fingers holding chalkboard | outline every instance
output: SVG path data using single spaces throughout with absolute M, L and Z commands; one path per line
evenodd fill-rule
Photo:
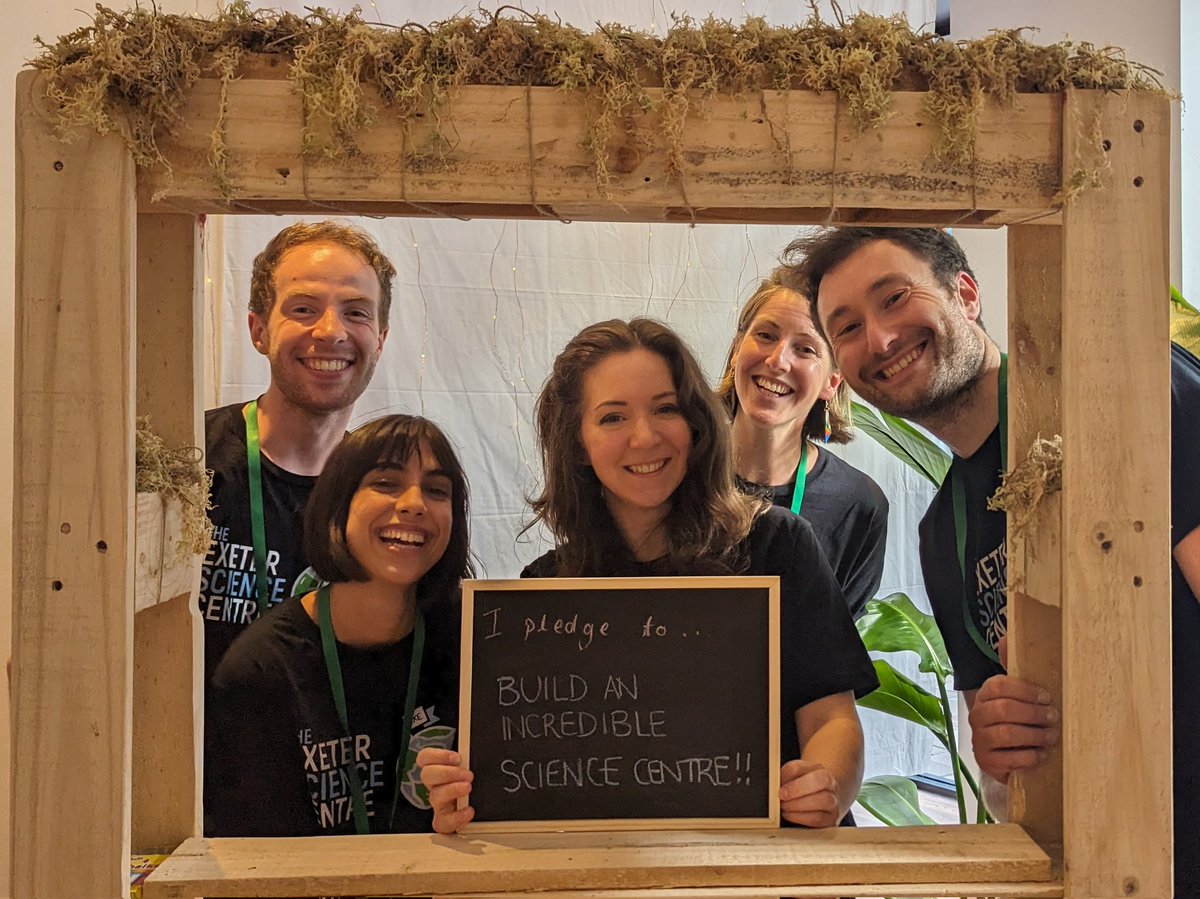
M 783 818 L 793 824 L 816 828 L 836 826 L 839 822 L 838 782 L 833 773 L 819 763 L 799 759 L 786 762 L 781 768 L 780 781 L 780 812 Z
M 428 790 L 433 814 L 433 829 L 442 835 L 455 833 L 474 818 L 474 809 L 469 805 L 459 810 L 457 801 L 470 794 L 473 772 L 461 766 L 461 756 L 455 751 L 427 746 L 419 752 L 416 760 L 422 783 Z

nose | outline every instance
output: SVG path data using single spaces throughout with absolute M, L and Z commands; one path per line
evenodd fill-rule
M 766 361 L 767 365 L 773 369 L 778 370 L 782 370 L 786 369 L 788 360 L 788 346 L 786 341 L 780 340 L 776 344 Z
M 659 441 L 659 435 L 651 420 L 643 416 L 639 416 L 633 422 L 633 428 L 630 439 L 630 445 L 634 448 L 647 448 L 655 446 Z
M 423 491 L 420 484 L 413 484 L 400 492 L 396 500 L 396 511 L 400 514 L 423 515 L 426 510 Z
M 332 305 L 324 310 L 315 324 L 313 330 L 313 334 L 316 339 L 335 342 L 346 339 L 346 331 L 337 308 Z
M 898 336 L 897 330 L 892 326 L 878 317 L 872 317 L 865 320 L 864 327 L 866 331 L 868 349 L 871 353 L 881 356 L 889 353 Z

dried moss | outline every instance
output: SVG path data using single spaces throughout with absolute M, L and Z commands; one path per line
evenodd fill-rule
M 151 430 L 148 415 L 137 418 L 135 450 L 135 491 L 141 493 L 157 493 L 166 500 L 177 499 L 182 505 L 181 538 L 174 550 L 177 556 L 207 553 L 212 528 L 206 511 L 210 508 L 211 473 L 203 467 L 203 454 L 200 448 L 192 446 L 169 449 L 162 438 Z
M 1008 515 L 1013 535 L 1020 535 L 1032 521 L 1044 496 L 1060 491 L 1062 487 L 1062 438 L 1058 434 L 1049 440 L 1038 436 L 1025 457 L 1003 476 L 1001 485 L 988 501 L 987 508 L 991 511 L 1004 511 Z
M 685 121 L 712 93 L 743 94 L 761 88 L 835 91 L 857 129 L 875 128 L 887 118 L 894 90 L 928 90 L 928 111 L 941 128 L 935 155 L 948 164 L 970 163 L 979 113 L 988 99 L 1010 104 L 1018 92 L 1057 92 L 1066 88 L 1159 90 L 1154 71 L 1127 61 L 1121 49 L 1069 43 L 1035 46 L 1021 30 L 998 31 L 980 40 L 953 42 L 913 31 L 903 18 L 862 14 L 828 23 L 815 12 L 801 25 L 775 27 L 756 17 L 737 24 L 710 17 L 702 21 L 678 16 L 662 38 L 617 25 L 601 25 L 590 33 L 510 6 L 426 25 L 411 22 L 397 27 L 368 24 L 356 11 L 343 15 L 318 8 L 305 15 L 250 9 L 245 0 L 237 0 L 214 18 L 162 14 L 140 6 L 122 13 L 98 5 L 92 24 L 48 43 L 33 64 L 47 73 L 49 97 L 57 105 L 64 137 L 83 126 L 122 135 L 139 165 L 171 168 L 158 142 L 179 125 L 181 105 L 201 77 L 219 78 L 223 97 L 211 134 L 210 160 L 216 181 L 229 198 L 238 190 L 227 178 L 228 152 L 224 141 L 227 91 L 245 57 L 271 53 L 288 59 L 290 79 L 305 102 L 304 152 L 331 157 L 354 157 L 358 135 L 383 114 L 363 88 L 375 86 L 388 113 L 407 123 L 428 112 L 442 140 L 433 142 L 443 156 L 453 148 L 452 110 L 445 107 L 449 89 L 462 84 L 553 86 L 586 93 L 591 120 L 586 138 L 601 190 L 608 190 L 608 145 L 620 128 L 635 151 L 653 137 L 636 132 L 641 113 L 655 112 L 667 140 L 669 175 L 681 180 L 680 140 Z M 1095 179 L 1086 166 L 1066 177 L 1064 197 Z M 658 100 L 646 89 L 662 87 Z

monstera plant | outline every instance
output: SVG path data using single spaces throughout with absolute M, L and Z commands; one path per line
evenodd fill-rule
M 976 796 L 979 822 L 987 819 L 978 786 L 958 752 L 947 682 L 952 672 L 945 645 L 933 617 L 917 608 L 908 595 L 898 593 L 868 601 L 865 613 L 856 624 L 866 649 L 879 653 L 913 652 L 919 657 L 919 671 L 933 676 L 937 685 L 937 696 L 906 676 L 885 659 L 875 659 L 874 665 L 881 687 L 858 702 L 862 705 L 927 728 L 951 755 L 960 822 L 968 822 L 965 797 L 967 788 Z M 949 467 L 951 457 L 931 439 L 900 418 L 854 402 L 853 411 L 855 425 L 935 485 L 940 485 Z M 869 779 L 863 783 L 857 801 L 879 820 L 892 825 L 931 824 L 932 820 L 920 809 L 916 784 L 907 777 L 889 775 Z

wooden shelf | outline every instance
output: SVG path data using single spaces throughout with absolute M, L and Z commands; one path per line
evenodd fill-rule
M 278 839 L 190 839 L 146 881 L 146 899 L 192 899 L 196 897 L 292 897 L 300 895 L 509 895 L 528 892 L 618 891 L 614 895 L 663 890 L 750 890 L 749 895 L 763 895 L 764 886 L 796 896 L 864 895 L 862 884 L 874 885 L 892 895 L 1061 896 L 1049 856 L 1017 825 L 943 827 L 695 832 L 628 832 L 489 835 L 485 837 L 420 835 Z M 900 892 L 894 885 L 911 884 Z

